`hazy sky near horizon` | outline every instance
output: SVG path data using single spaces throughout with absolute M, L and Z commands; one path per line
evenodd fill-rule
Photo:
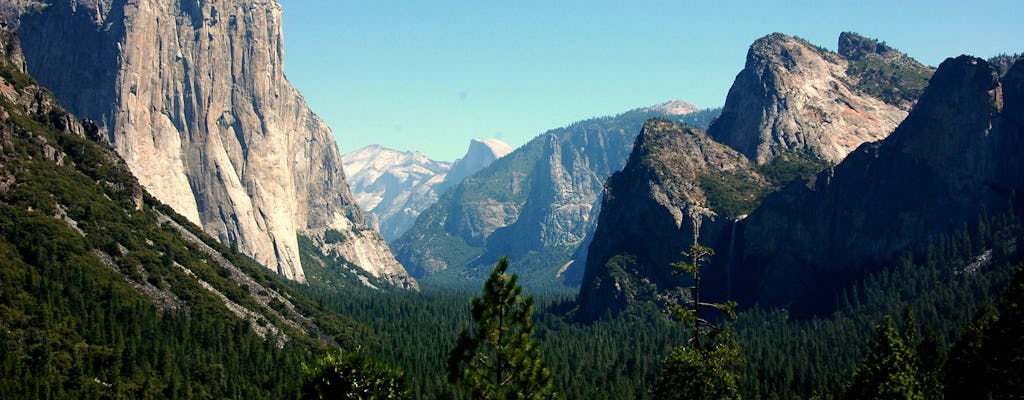
M 968 54 L 986 58 L 1002 53 L 1024 52 L 1024 2 L 1017 0 L 981 1 L 700 1 L 417 1 L 279 0 L 283 8 L 286 74 L 316 112 L 331 126 L 343 154 L 372 143 L 400 150 L 417 150 L 436 160 L 450 161 L 462 155 L 472 138 L 497 137 L 516 148 L 545 131 L 587 118 L 614 114 L 674 99 L 686 100 L 702 108 L 721 106 L 736 74 L 743 68 L 748 46 L 758 38 L 776 31 L 797 36 L 834 51 L 840 32 L 850 31 L 881 40 L 924 63 L 935 67 L 947 57 Z

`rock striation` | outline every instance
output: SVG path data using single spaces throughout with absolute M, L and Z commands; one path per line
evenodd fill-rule
M 22 37 L 29 70 L 76 114 L 94 121 L 148 191 L 222 241 L 290 279 L 304 281 L 297 235 L 321 238 L 327 229 L 344 233 L 346 240 L 329 246 L 330 250 L 377 276 L 401 286 L 410 286 L 412 281 L 391 254 L 382 238 L 368 227 L 347 186 L 341 160 L 329 128 L 310 109 L 284 76 L 280 4 L 267 0 L 141 0 L 137 1 L 93 0 L 87 1 L 47 0 L 43 8 L 20 16 L 17 25 Z
M 759 39 L 753 43 L 748 52 L 745 67 L 737 76 L 729 92 L 720 117 L 708 132 L 714 139 L 739 151 L 758 164 L 766 164 L 785 151 L 798 151 L 835 164 L 863 143 L 877 141 L 887 136 L 906 116 L 907 101 L 902 96 L 892 105 L 864 89 L 884 83 L 886 77 L 893 75 L 889 59 L 917 66 L 916 62 L 889 48 L 852 34 L 843 34 L 840 39 L 841 54 L 832 53 L 798 38 L 777 33 Z
M 771 196 L 745 220 L 737 239 L 739 248 L 738 293 L 746 293 L 746 302 L 786 306 L 804 304 L 823 288 L 836 288 L 845 279 L 871 266 L 892 260 L 900 251 L 950 233 L 984 213 L 994 215 L 1005 211 L 1016 200 L 1014 193 L 1024 188 L 1024 167 L 1019 156 L 1024 149 L 1024 64 L 1018 60 L 1002 80 L 997 68 L 980 59 L 964 56 L 943 61 L 911 114 L 885 141 L 862 145 L 835 168 L 821 173 L 812 185 L 792 185 Z
M 768 185 L 748 159 L 734 150 L 714 141 L 703 131 L 663 120 L 649 120 L 637 138 L 628 162 L 623 170 L 612 175 L 605 186 L 598 224 L 590 244 L 583 283 L 580 289 L 578 318 L 592 320 L 607 314 L 626 310 L 638 301 L 656 301 L 662 293 L 683 283 L 683 278 L 673 275 L 670 263 L 681 260 L 681 253 L 695 243 L 710 244 L 722 237 L 734 225 L 733 218 L 720 210 L 719 200 L 709 194 L 709 180 L 721 180 L 726 177 L 752 187 L 762 188 Z
M 458 185 L 466 177 L 486 167 L 499 158 L 511 152 L 511 147 L 497 139 L 473 139 L 465 156 L 452 163 L 435 161 L 418 152 L 402 152 L 375 145 L 364 147 L 343 156 L 344 165 L 352 191 L 358 205 L 368 212 L 371 225 L 376 226 L 386 241 L 391 242 L 410 229 L 421 212 L 436 202 L 440 194 L 449 188 Z

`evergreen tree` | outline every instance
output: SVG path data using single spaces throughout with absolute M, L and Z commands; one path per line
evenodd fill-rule
M 691 274 L 694 284 L 691 290 L 690 309 L 675 303 L 666 308 L 671 317 L 690 325 L 693 331 L 693 336 L 687 344 L 676 348 L 666 357 L 662 364 L 662 371 L 653 390 L 654 397 L 661 399 L 710 399 L 739 398 L 738 385 L 738 377 L 735 371 L 742 363 L 739 344 L 730 331 L 719 327 L 710 321 L 702 310 L 708 308 L 724 313 L 731 318 L 735 318 L 735 302 L 731 301 L 723 304 L 702 302 L 700 298 L 700 265 L 714 253 L 712 249 L 694 244 L 688 253 L 682 255 L 691 257 L 691 263 L 681 261 L 671 264 L 677 274 Z
M 303 366 L 306 378 L 301 390 L 302 399 L 314 400 L 329 399 L 368 400 L 401 399 L 412 399 L 405 386 L 402 372 L 393 370 L 359 353 L 327 352 L 314 366 Z
M 869 353 L 855 373 L 843 396 L 844 399 L 943 399 L 943 387 L 941 376 L 945 353 L 935 332 L 929 331 L 921 338 L 917 331 L 919 327 L 910 308 L 905 308 L 903 320 L 904 328 L 902 332 L 897 330 L 891 317 L 887 316 L 877 328 L 877 338 L 871 344 Z
M 512 399 L 543 399 L 556 397 L 553 392 L 550 373 L 540 355 L 540 347 L 532 337 L 535 328 L 531 317 L 534 307 L 533 297 L 521 297 L 522 288 L 518 284 L 518 276 L 506 274 L 509 264 L 507 258 L 502 257 L 494 268 L 484 286 L 481 297 L 473 297 L 471 301 L 472 315 L 477 324 L 476 332 L 460 331 L 457 343 L 449 354 L 447 371 L 450 382 L 463 384 L 470 389 L 476 398 L 501 400 Z
M 924 381 L 912 337 L 897 330 L 891 317 L 887 316 L 877 329 L 878 338 L 872 342 L 869 354 L 854 374 L 853 380 L 842 398 L 847 400 L 866 399 L 925 399 Z
M 946 397 L 952 399 L 968 399 L 978 395 L 978 388 L 992 387 L 990 374 L 986 372 L 989 361 L 984 353 L 984 346 L 987 334 L 991 326 L 998 318 L 998 311 L 989 304 L 984 304 L 974 315 L 969 325 L 964 328 L 957 343 L 950 352 L 949 360 L 944 368 Z
M 970 325 L 964 330 L 960 340 L 954 348 L 945 372 L 948 388 L 946 392 L 950 399 L 971 398 L 1024 398 L 1024 266 L 1018 268 L 999 306 L 997 313 L 989 307 L 983 307 L 978 311 Z

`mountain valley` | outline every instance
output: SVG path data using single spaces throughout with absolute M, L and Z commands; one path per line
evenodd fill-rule
M 534 76 L 539 86 L 586 81 L 588 88 L 575 93 L 583 106 L 632 74 L 670 74 L 660 93 L 692 90 L 686 65 L 665 65 L 663 55 L 686 50 L 685 41 L 729 42 L 716 36 L 670 39 L 676 25 L 654 38 L 663 54 L 636 41 L 606 44 L 648 49 L 635 68 L 593 83 L 586 69 L 616 65 L 615 52 L 584 58 L 570 36 L 519 37 L 514 47 L 500 40 L 504 25 L 452 43 L 486 40 L 489 53 L 453 51 L 432 40 L 426 25 L 395 23 L 378 32 L 347 20 L 346 31 L 324 30 L 314 49 L 335 75 L 354 75 L 364 63 L 384 71 L 410 95 L 350 107 L 339 120 L 319 117 L 285 75 L 282 14 L 299 5 L 271 0 L 0 0 L 0 391 L 0 399 L 357 398 L 423 399 L 532 398 L 601 399 L 721 398 L 868 399 L 1013 398 L 1024 390 L 1024 200 L 1024 62 L 1020 55 L 956 56 L 930 67 L 885 42 L 847 31 L 839 34 L 834 51 L 782 32 L 742 39 L 749 47 L 719 109 L 675 100 L 549 129 L 515 148 L 497 139 L 458 139 L 465 155 L 452 162 L 431 160 L 438 148 L 397 151 L 385 139 L 393 132 L 450 146 L 457 130 L 518 139 L 510 124 L 481 123 L 487 104 L 521 120 L 516 90 L 482 94 L 471 70 L 494 62 L 485 79 L 496 88 L 516 70 L 558 65 L 563 54 L 579 77 Z M 370 143 L 346 121 L 383 104 L 395 118 L 377 118 L 373 144 L 342 155 L 338 142 Z M 339 64 L 326 45 L 356 31 L 359 47 Z M 439 130 L 421 112 L 447 99 L 459 101 Z M 565 45 L 558 57 L 534 58 L 531 45 L 548 41 Z M 464 15 L 447 7 L 445 33 L 458 35 Z M 365 88 L 325 83 L 321 85 L 344 98 Z M 418 51 L 452 61 L 444 72 L 423 59 Z M 401 48 L 404 30 L 416 31 L 419 49 Z M 386 10 L 396 22 L 418 7 Z M 363 79 L 384 97 L 386 82 Z M 686 54 L 697 64 L 714 59 L 705 54 Z M 546 105 L 543 93 L 529 92 L 530 101 Z M 362 17 L 368 10 L 349 4 L 345 10 Z M 506 51 L 522 59 L 521 65 L 498 56 Z M 423 86 L 437 98 L 418 97 Z

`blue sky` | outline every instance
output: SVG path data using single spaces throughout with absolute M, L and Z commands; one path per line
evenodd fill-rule
M 700 107 L 720 107 L 736 74 L 742 69 L 747 49 L 755 39 L 775 31 L 798 36 L 834 51 L 840 31 L 851 31 L 883 41 L 928 65 L 936 66 L 947 57 L 968 54 L 986 58 L 1001 53 L 1024 53 L 1024 3 L 1019 0 L 978 2 L 956 1 L 633 1 L 399 1 L 280 0 L 284 10 L 285 72 L 313 108 L 332 128 L 343 153 L 373 143 L 400 150 L 420 150 L 433 159 L 450 161 L 462 155 L 471 138 L 497 137 L 516 147 L 547 130 L 587 118 L 608 115 L 673 99 L 686 100 Z

